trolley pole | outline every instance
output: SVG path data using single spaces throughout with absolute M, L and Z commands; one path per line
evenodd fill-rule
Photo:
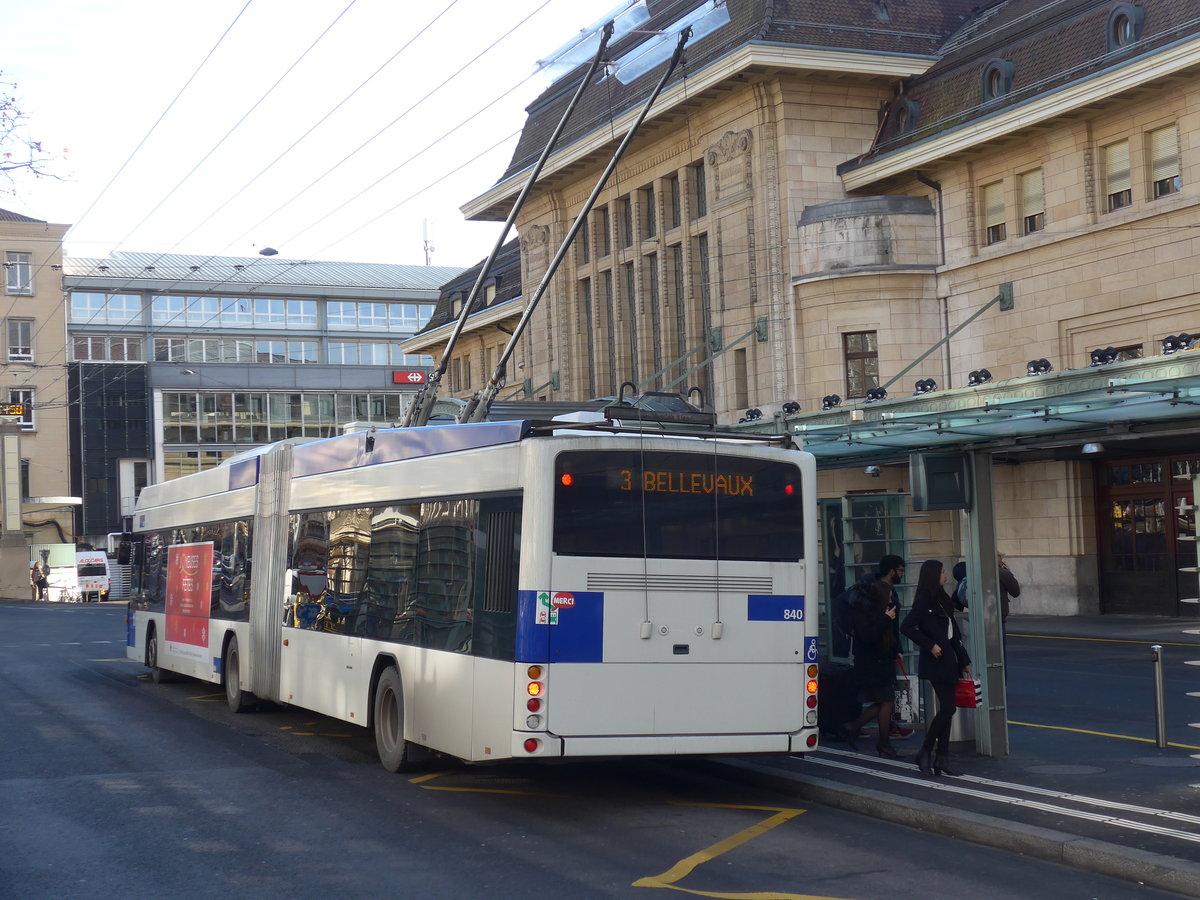
M 1156 746 L 1161 749 L 1167 748 L 1166 724 L 1164 694 L 1163 659 L 1163 648 L 1160 644 L 1151 645 L 1151 660 L 1154 666 L 1155 709 L 1156 725 Z

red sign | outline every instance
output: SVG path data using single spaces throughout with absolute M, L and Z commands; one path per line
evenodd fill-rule
M 556 608 L 570 608 L 575 606 L 575 599 L 574 595 L 568 592 L 557 592 L 552 596 L 551 603 Z
M 423 371 L 411 370 L 394 370 L 392 374 L 394 384 L 412 384 L 414 385 L 425 384 L 427 379 L 426 375 Z
M 209 636 L 209 622 L 212 592 L 213 543 L 206 542 L 169 546 L 168 551 L 167 590 L 166 595 L 166 641 L 173 645 L 172 650 L 185 656 L 203 660 L 207 655 Z

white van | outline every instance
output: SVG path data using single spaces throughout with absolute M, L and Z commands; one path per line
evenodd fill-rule
M 76 555 L 77 580 L 80 599 L 89 601 L 94 595 L 97 600 L 107 600 L 111 589 L 111 578 L 107 554 L 102 550 L 77 550 Z

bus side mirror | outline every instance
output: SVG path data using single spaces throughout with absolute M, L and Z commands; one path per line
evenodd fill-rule
M 122 535 L 122 538 L 118 546 L 117 559 L 118 563 L 122 565 L 129 565 L 131 560 L 132 542 L 132 535 L 128 533 Z

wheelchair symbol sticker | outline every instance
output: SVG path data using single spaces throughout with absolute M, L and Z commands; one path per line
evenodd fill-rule
M 815 637 L 808 637 L 806 641 L 805 657 L 808 662 L 817 662 L 819 654 L 818 645 L 818 639 Z

